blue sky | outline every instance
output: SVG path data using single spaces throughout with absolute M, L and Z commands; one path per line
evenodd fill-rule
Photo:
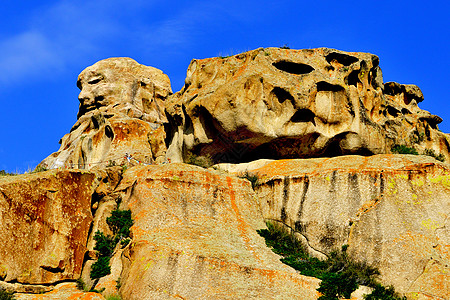
M 439 128 L 446 133 L 450 133 L 450 114 L 448 94 L 448 73 L 450 69 L 450 42 L 449 1 L 282 1 L 211 1 L 93 0 L 89 1 L 73 0 L 41 1 L 3 1 L 0 5 L 0 170 L 22 172 L 35 167 L 42 159 L 59 149 L 58 141 L 75 124 L 78 107 L 76 78 L 83 69 L 104 58 L 122 56 L 130 57 L 143 64 L 159 68 L 170 76 L 173 92 L 181 90 L 190 59 L 230 55 L 257 48 L 287 45 L 294 49 L 328 47 L 346 51 L 370 52 L 379 56 L 385 82 L 390 81 L 419 85 L 426 99 L 418 106 L 444 118 Z

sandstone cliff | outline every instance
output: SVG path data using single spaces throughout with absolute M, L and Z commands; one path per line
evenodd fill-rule
M 62 138 L 60 149 L 42 161 L 41 168 L 55 169 L 40 173 L 0 177 L 0 231 L 4 238 L 0 243 L 0 288 L 15 291 L 18 299 L 98 299 L 117 294 L 126 299 L 317 299 L 320 280 L 302 275 L 280 261 L 280 256 L 271 251 L 256 230 L 266 228 L 266 221 L 278 222 L 305 244 L 310 255 L 323 259 L 347 243 L 350 257 L 378 267 L 382 284 L 392 285 L 409 299 L 449 299 L 449 260 L 450 166 L 429 156 L 390 154 L 394 145 L 402 145 L 449 161 L 449 136 L 437 130 L 440 118 L 420 109 L 417 104 L 425 99 L 417 86 L 383 82 L 378 56 L 366 53 L 350 53 L 326 48 L 303 50 L 268 48 L 255 50 L 229 57 L 193 60 L 189 66 L 184 89 L 172 95 L 169 78 L 160 70 L 141 65 L 129 58 L 114 58 L 103 60 L 84 70 L 78 78 L 80 108 L 77 121 L 69 133 Z M 118 242 L 109 258 L 110 274 L 93 280 L 90 273 L 99 256 L 95 248 L 95 232 L 112 235 L 107 219 L 115 209 L 130 210 L 133 221 L 130 244 Z M 189 155 L 220 164 L 208 169 L 182 163 Z M 259 177 L 255 185 L 238 177 L 247 172 Z M 81 279 L 86 291 L 76 290 L 75 281 Z

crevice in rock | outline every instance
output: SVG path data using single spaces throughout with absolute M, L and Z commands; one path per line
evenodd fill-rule
M 334 60 L 335 60 L 339 63 L 345 66 L 349 66 L 354 63 L 358 61 L 359 61 L 359 59 L 353 56 L 336 52 L 333 52 L 325 56 L 328 63 L 330 63 Z
M 298 109 L 291 118 L 290 121 L 296 123 L 306 122 L 310 122 L 316 125 L 315 122 L 314 117 L 315 119 L 315 115 L 311 110 L 307 109 Z
M 317 92 L 324 91 L 329 91 L 336 92 L 340 91 L 345 90 L 345 88 L 339 85 L 330 84 L 330 83 L 323 81 L 319 81 L 321 82 L 317 82 Z
M 357 87 L 358 82 L 361 83 L 360 79 L 359 78 L 359 70 L 352 70 L 349 75 L 345 78 L 344 77 L 344 82 L 348 85 L 352 85 L 356 87 Z
M 274 67 L 280 70 L 291 74 L 298 75 L 307 74 L 315 70 L 312 66 L 305 64 L 292 62 L 290 61 L 282 60 L 272 64 Z
M 268 221 L 280 223 L 281 224 L 287 228 L 291 229 L 291 233 L 296 233 L 300 235 L 304 238 L 304 241 L 301 241 L 306 243 L 306 247 L 307 247 L 315 252 L 319 253 L 325 257 L 328 258 L 328 255 L 325 253 L 311 246 L 309 240 L 305 235 L 300 232 L 297 231 L 290 226 L 279 220 L 273 219 L 265 219 L 266 223 Z
M 272 91 L 271 93 L 277 98 L 279 103 L 283 103 L 287 100 L 289 100 L 293 101 L 294 99 L 294 98 L 289 92 L 284 89 L 279 87 L 275 87 Z

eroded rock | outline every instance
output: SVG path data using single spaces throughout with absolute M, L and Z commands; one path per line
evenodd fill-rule
M 266 247 L 264 239 L 257 234 L 256 230 L 265 226 L 249 182 L 245 180 L 218 174 L 193 166 L 182 164 L 171 164 L 163 166 L 135 167 L 127 171 L 118 189 L 126 193 L 121 207 L 131 209 L 134 221 L 131 244 L 124 250 L 120 293 L 126 299 L 170 299 L 174 298 L 193 299 L 287 299 L 316 299 L 318 295 L 316 290 L 319 280 L 301 275 L 279 261 L 279 257 Z
M 171 92 L 170 82 L 167 76 L 160 70 L 139 64 L 130 58 L 110 58 L 98 62 L 92 66 L 87 68 L 79 75 L 77 84 L 81 91 L 79 95 L 80 104 L 77 121 L 70 132 L 61 139 L 61 145 L 60 150 L 47 157 L 40 165 L 47 168 L 64 168 L 87 169 L 123 164 L 127 161 L 126 154 L 131 155 L 136 160 L 148 163 L 164 161 L 166 152 L 164 123 L 168 122 L 164 110 L 164 101 Z
M 431 149 L 449 159 L 449 137 L 437 130 L 441 119 L 419 108 L 416 104 L 424 99 L 422 92 L 416 85 L 403 85 L 393 82 L 384 84 L 378 57 L 367 53 L 345 52 L 326 48 L 299 50 L 272 48 L 263 48 L 224 58 L 193 59 L 188 69 L 184 88 L 172 96 L 167 107 L 171 127 L 169 154 L 173 161 L 182 161 L 187 149 L 199 155 L 210 155 L 216 163 L 231 162 L 246 162 L 261 158 L 269 159 L 292 158 L 327 157 L 349 154 L 364 155 L 390 153 L 393 144 L 402 144 L 415 148 L 421 153 L 426 149 Z
M 55 170 L 33 174 L 0 178 L 0 233 L 2 237 L 0 241 L 0 265 L 3 271 L 3 280 L 7 282 L 15 282 L 27 284 L 48 284 L 68 279 L 76 279 L 80 276 L 92 217 L 91 208 L 91 195 L 93 194 L 95 174 L 78 171 L 59 171 Z
M 380 268 L 382 282 L 386 285 L 393 285 L 398 292 L 405 293 L 412 299 L 450 299 L 450 275 L 449 259 L 450 236 L 448 231 L 450 210 L 450 169 L 448 165 L 440 163 L 429 157 L 410 155 L 378 155 L 370 157 L 352 156 L 296 160 L 281 160 L 268 163 L 264 166 L 250 171 L 260 177 L 256 192 L 264 218 L 285 224 L 301 236 L 313 253 L 318 252 L 326 255 L 345 244 L 349 245 L 348 251 L 354 259 L 366 262 Z

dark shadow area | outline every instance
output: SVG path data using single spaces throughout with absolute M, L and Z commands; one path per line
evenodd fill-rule
M 287 91 L 284 89 L 279 87 L 275 87 L 272 91 L 271 93 L 273 93 L 277 99 L 278 99 L 279 103 L 283 103 L 284 101 L 289 100 L 293 101 L 294 99 L 292 95 Z
M 297 75 L 307 74 L 315 70 L 314 68 L 306 64 L 290 62 L 291 61 L 280 61 L 272 64 L 273 66 L 282 71 Z
M 290 121 L 293 122 L 297 123 L 304 122 L 312 122 L 315 126 L 315 120 L 314 122 L 315 115 L 311 110 L 307 109 L 298 109 L 291 118 Z
M 321 81 L 317 83 L 317 92 L 324 91 L 330 91 L 335 92 L 345 90 L 344 87 L 343 87 L 339 85 L 335 85 L 328 83 L 324 81 Z
M 358 61 L 359 61 L 359 59 L 353 56 L 348 55 L 340 53 L 334 52 L 331 53 L 326 56 L 326 59 L 329 64 L 330 63 L 334 60 L 335 60 L 339 63 L 345 66 L 349 66 L 354 63 Z

